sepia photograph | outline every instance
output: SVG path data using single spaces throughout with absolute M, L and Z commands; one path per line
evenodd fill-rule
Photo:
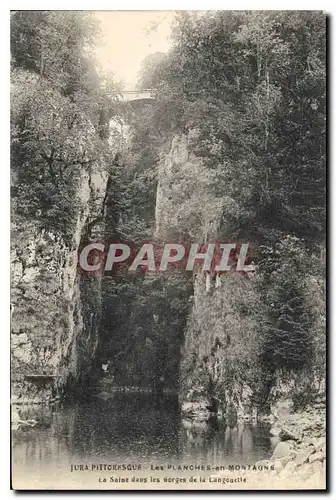
M 10 316 L 11 482 L 12 490 L 247 491 L 325 491 L 327 487 L 326 421 L 327 333 L 326 329 L 327 93 L 327 13 L 317 10 L 11 10 L 10 15 Z

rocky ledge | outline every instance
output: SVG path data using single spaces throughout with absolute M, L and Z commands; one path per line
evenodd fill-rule
M 225 472 L 226 488 L 235 488 L 234 478 L 238 475 L 242 478 L 240 488 L 245 489 L 299 490 L 304 489 L 311 489 L 324 490 L 326 487 L 326 440 L 324 436 L 318 437 L 303 437 L 302 441 L 292 439 L 288 439 L 288 433 L 283 431 L 283 426 L 277 427 L 277 440 L 282 434 L 284 441 L 278 441 L 270 459 L 257 462 L 254 467 L 249 470 L 236 472 L 229 471 Z M 219 479 L 224 477 L 223 472 L 212 477 Z M 232 481 L 228 482 L 231 477 Z
M 26 432 L 33 428 L 47 428 L 51 425 L 53 405 L 48 404 L 44 405 L 34 405 L 30 404 L 24 405 L 25 404 L 15 405 L 12 404 L 11 409 L 11 426 L 13 431 L 21 431 Z
M 207 421 L 214 417 L 222 417 L 222 414 L 219 409 L 218 405 L 218 401 L 214 398 L 208 398 L 210 399 L 200 401 L 188 402 L 183 402 L 181 406 L 181 414 L 184 419 L 190 419 L 196 422 L 199 421 Z
M 278 419 L 270 431 L 275 447 L 269 462 L 273 464 L 274 468 L 274 475 L 283 480 L 291 478 L 296 478 L 299 483 L 307 483 L 306 487 L 320 485 L 321 489 L 325 487 L 326 469 L 326 448 L 325 425 L 325 408 L 313 406 L 304 411 L 287 414 Z
M 271 414 L 262 416 L 256 420 L 271 422 L 272 426 L 270 430 L 271 440 L 274 447 L 272 456 L 267 460 L 263 460 L 256 463 L 252 470 L 239 471 L 239 476 L 246 478 L 246 482 L 242 483 L 240 487 L 250 489 L 277 489 L 282 490 L 295 489 L 326 489 L 326 451 L 325 398 L 319 397 L 311 406 L 301 411 L 294 411 L 292 399 L 288 398 L 277 402 L 271 409 Z M 212 413 L 207 403 L 189 403 L 182 404 L 182 415 L 186 418 L 195 422 L 208 420 Z M 227 482 L 226 487 L 231 488 L 235 487 L 234 477 L 238 476 L 236 472 L 226 470 L 224 478 L 223 472 L 212 477 L 220 481 L 226 478 L 228 482 L 232 475 L 232 483 Z M 251 418 L 244 418 L 241 420 L 251 420 Z

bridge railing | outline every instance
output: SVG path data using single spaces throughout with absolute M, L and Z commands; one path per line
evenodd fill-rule
M 146 89 L 141 91 L 133 90 L 125 90 L 120 93 L 121 97 L 122 97 L 123 101 L 130 101 L 146 99 L 153 99 L 154 97 L 154 93 L 156 89 Z

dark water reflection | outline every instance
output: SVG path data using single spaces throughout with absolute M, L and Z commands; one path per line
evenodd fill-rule
M 142 394 L 118 394 L 107 400 L 96 399 L 90 403 L 76 404 L 44 410 L 44 427 L 13 433 L 13 459 L 15 464 L 26 470 L 42 471 L 46 468 L 68 467 L 68 464 L 106 462 L 112 463 L 173 464 L 208 464 L 212 466 L 234 464 L 252 464 L 259 460 L 268 458 L 272 452 L 267 426 L 240 424 L 231 428 L 221 422 L 201 423 L 196 424 L 187 420 L 181 420 L 177 397 L 168 396 L 159 398 Z M 41 419 L 42 407 L 38 412 Z

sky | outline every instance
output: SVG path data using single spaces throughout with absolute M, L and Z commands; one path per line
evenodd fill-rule
M 117 81 L 123 80 L 126 89 L 134 89 L 136 83 L 142 60 L 148 55 L 155 52 L 166 52 L 169 50 L 171 43 L 169 39 L 171 30 L 170 27 L 175 15 L 175 11 L 102 11 L 94 13 L 100 22 L 102 34 L 101 43 L 97 46 L 96 53 L 100 64 L 103 71 L 113 72 Z

